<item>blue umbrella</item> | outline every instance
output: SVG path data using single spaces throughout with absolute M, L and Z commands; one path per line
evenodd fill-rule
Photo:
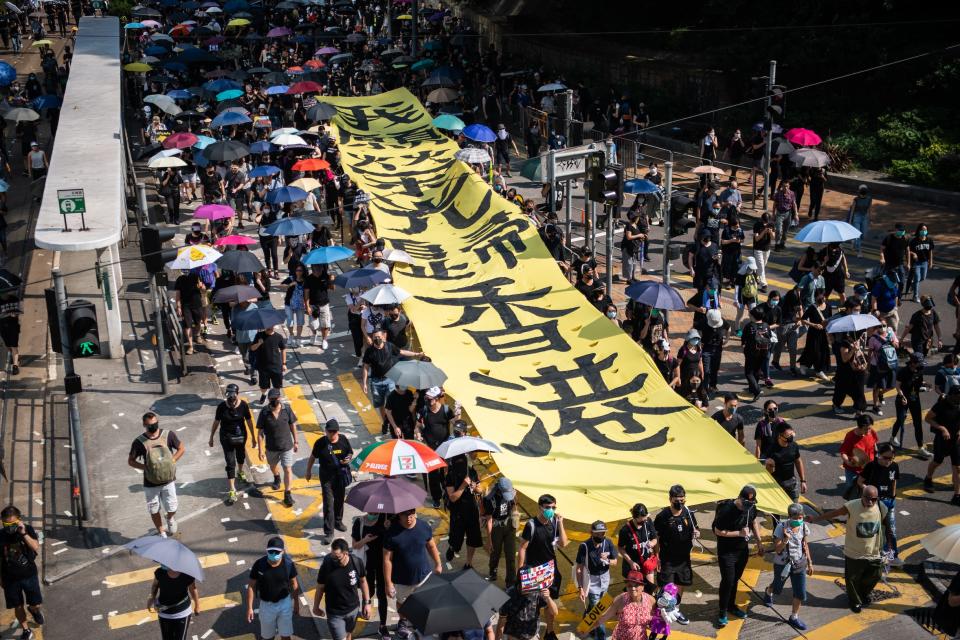
M 218 115 L 211 123 L 211 127 L 215 128 L 219 128 L 227 126 L 251 123 L 251 119 L 247 116 L 236 112 L 228 111 Z
M 58 96 L 50 94 L 47 94 L 36 97 L 32 102 L 32 104 L 36 110 L 54 108 L 59 109 L 62 105 L 62 99 Z
M 167 96 L 176 100 L 185 99 L 190 99 L 194 96 L 190 92 L 184 89 L 175 89 L 167 92 Z
M 844 315 L 828 321 L 826 329 L 828 333 L 839 333 L 856 332 L 880 325 L 879 319 L 873 314 L 856 314 Z
M 347 259 L 354 255 L 354 251 L 346 247 L 336 245 L 334 246 L 324 246 L 315 248 L 305 255 L 301 261 L 304 265 L 325 264 L 329 264 L 341 260 Z
M 276 236 L 298 236 L 313 232 L 315 228 L 313 224 L 301 218 L 284 218 L 272 224 L 265 228 L 265 232 L 269 235 Z M 269 194 L 267 198 L 269 202 Z
M 141 29 L 145 28 L 145 25 L 139 22 L 132 22 L 124 25 L 124 29 Z
M 259 165 L 249 172 L 248 176 L 253 178 L 262 177 L 269 177 L 275 175 L 281 171 L 278 167 L 271 165 Z M 251 147 L 251 152 L 254 153 L 254 148 L 258 143 L 254 143 Z
M 194 143 L 193 147 L 199 150 L 203 150 L 204 149 L 211 144 L 215 143 L 216 139 L 208 136 L 198 135 L 197 137 L 198 139 L 196 143 Z
M 258 308 L 252 311 L 248 310 L 241 314 L 238 314 L 237 319 L 232 325 L 235 330 L 245 331 L 260 330 L 285 323 L 285 314 L 273 308 Z
M 284 186 L 270 191 L 266 197 L 266 201 L 271 204 L 276 204 L 297 202 L 307 198 L 307 192 L 297 187 L 289 186 Z
M 362 268 L 342 273 L 336 277 L 334 281 L 336 285 L 348 289 L 361 288 L 370 288 L 383 283 L 391 278 L 389 274 L 378 269 L 368 268 Z
M 230 0 L 224 4 L 223 8 L 224 12 L 229 13 L 235 13 L 247 10 L 249 6 L 246 0 Z
M 181 72 L 186 72 L 188 68 L 184 63 L 176 61 L 166 61 L 161 64 L 161 66 L 170 71 Z
M 251 153 L 269 153 L 273 151 L 274 147 L 270 141 L 265 140 L 263 141 L 258 141 L 254 143 L 250 146 Z
M 279 95 L 286 94 L 289 87 L 286 85 L 276 85 L 269 87 L 266 91 L 266 95 Z
M 239 89 L 230 89 L 223 91 L 219 92 L 216 96 L 216 100 L 219 102 L 230 100 L 241 97 L 243 94 L 243 90 Z
M 479 142 L 492 142 L 496 140 L 496 134 L 488 127 L 481 124 L 472 124 L 463 129 L 462 133 L 467 138 Z
M 242 89 L 241 85 L 235 81 L 223 78 L 209 81 L 202 86 L 207 91 L 214 94 L 232 89 Z
M 845 242 L 859 238 L 862 234 L 858 229 L 843 221 L 831 220 L 823 220 L 810 223 L 800 230 L 795 237 L 797 241 L 817 244 Z
M 8 63 L 4 62 L 0 62 L 0 86 L 9 86 L 12 81 L 16 79 L 17 75 L 16 69 Z
M 156 56 L 163 56 L 169 54 L 170 50 L 165 47 L 157 45 L 151 45 L 145 49 L 144 53 L 147 55 Z
M 681 310 L 686 307 L 686 303 L 680 294 L 671 286 L 655 281 L 649 280 L 634 283 L 627 287 L 625 292 L 627 296 L 638 302 L 645 304 L 653 308 L 667 310 Z
M 624 193 L 633 194 L 649 194 L 656 193 L 660 190 L 655 183 L 645 179 L 632 179 L 624 182 Z

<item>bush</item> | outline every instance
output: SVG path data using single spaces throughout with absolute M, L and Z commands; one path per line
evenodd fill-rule
M 935 136 L 936 132 L 930 130 L 924 119 L 914 110 L 895 114 L 887 114 L 879 118 L 876 136 L 880 143 L 889 149 L 891 154 L 902 157 L 918 153 L 931 137 Z

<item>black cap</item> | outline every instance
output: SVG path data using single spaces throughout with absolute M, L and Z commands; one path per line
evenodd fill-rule
M 335 418 L 331 418 L 326 422 L 325 427 L 325 431 L 331 432 L 332 431 L 339 431 L 340 427 L 338 422 Z
M 272 536 L 268 541 L 266 547 L 267 551 L 284 551 L 285 547 L 283 539 L 279 536 Z

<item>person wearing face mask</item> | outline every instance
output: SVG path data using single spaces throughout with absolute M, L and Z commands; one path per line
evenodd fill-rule
M 877 488 L 879 501 L 888 509 L 889 528 L 892 535 L 884 539 L 884 551 L 890 551 L 894 554 L 890 564 L 901 566 L 903 562 L 898 555 L 898 548 L 896 536 L 896 513 L 895 506 L 896 502 L 897 486 L 900 476 L 899 466 L 895 459 L 895 446 L 886 442 L 878 445 L 876 458 L 867 464 L 863 469 L 857 481 L 861 491 L 865 486 L 870 485 Z
M 709 164 L 717 159 L 718 139 L 712 126 L 701 140 L 700 147 L 700 156 L 704 164 Z
M 16 619 L 22 631 L 21 640 L 31 640 L 34 636 L 27 623 L 27 610 L 37 625 L 44 625 L 44 619 L 41 607 L 43 601 L 36 558 L 40 550 L 38 535 L 32 526 L 22 521 L 22 513 L 15 505 L 7 505 L 0 513 L 0 575 L 0 582 L 3 588 L 6 608 L 14 610 Z
M 362 380 L 363 391 L 370 394 L 372 404 L 379 412 L 383 424 L 387 423 L 385 412 L 385 405 L 387 396 L 396 386 L 393 380 L 387 377 L 387 372 L 399 361 L 400 357 L 415 358 L 422 358 L 424 354 L 420 352 L 415 352 L 400 348 L 393 344 L 386 342 L 386 333 L 382 326 L 378 323 L 371 335 L 371 343 L 363 353 L 361 360 L 363 365 Z
M 353 554 L 365 563 L 367 584 L 370 594 L 376 594 L 378 615 L 380 624 L 379 633 L 381 640 L 390 640 L 387 624 L 389 612 L 384 580 L 383 567 L 383 542 L 390 521 L 386 514 L 372 513 L 366 513 L 354 518 L 351 528 L 351 545 Z
M 576 582 L 580 599 L 585 605 L 584 611 L 588 612 L 600 601 L 609 588 L 610 580 L 610 567 L 617 564 L 617 551 L 615 546 L 606 536 L 607 528 L 605 522 L 597 520 L 591 526 L 591 538 L 579 545 L 574 565 Z M 605 628 L 599 626 L 588 636 L 600 640 L 604 640 L 606 636 Z
M 447 562 L 452 562 L 455 556 L 459 556 L 462 545 L 466 542 L 466 560 L 463 569 L 471 568 L 476 550 L 484 545 L 480 525 L 480 515 L 476 497 L 479 489 L 479 477 L 471 463 L 469 453 L 449 458 L 444 481 L 446 503 L 450 514 L 449 545 L 445 554 Z M 458 420 L 454 422 L 453 438 L 462 437 L 468 431 L 465 421 Z
M 656 575 L 659 567 L 657 531 L 645 505 L 637 502 L 631 509 L 630 513 L 631 517 L 620 529 L 617 540 L 617 551 L 623 559 L 622 570 L 624 577 L 635 571 L 643 574 L 645 588 L 652 591 L 656 583 Z
M 557 609 L 556 603 L 559 597 L 562 578 L 561 573 L 557 568 L 556 549 L 565 547 L 569 543 L 562 516 L 556 512 L 556 500 L 551 494 L 544 494 L 538 498 L 539 513 L 527 521 L 522 531 L 517 561 L 519 567 L 530 566 L 534 567 L 552 562 L 555 568 L 553 581 L 548 588 L 546 628 L 544 640 L 557 640 L 555 629 Z
M 685 338 L 684 344 L 679 350 L 677 356 L 679 363 L 681 383 L 681 389 L 688 388 L 691 378 L 696 377 L 703 381 L 704 373 L 704 368 L 702 356 L 701 341 L 701 333 L 695 329 L 690 329 Z
M 906 442 L 906 431 L 905 424 L 908 411 L 913 421 L 918 454 L 921 458 L 930 459 L 933 455 L 924 445 L 922 412 L 920 400 L 920 393 L 924 389 L 923 370 L 925 361 L 921 354 L 911 354 L 907 366 L 899 369 L 896 374 L 896 396 L 895 400 L 896 418 L 889 441 L 894 447 L 899 448 Z M 901 441 L 901 430 L 903 434 Z
M 282 640 L 290 640 L 293 635 L 293 615 L 299 615 L 301 591 L 296 567 L 292 559 L 285 552 L 284 540 L 280 537 L 276 535 L 267 541 L 266 555 L 256 560 L 251 568 L 246 589 L 246 621 L 252 624 L 255 617 L 255 599 L 259 596 L 260 638 L 272 639 L 279 635 Z
M 194 577 L 167 567 L 161 564 L 154 572 L 150 595 L 147 602 L 147 611 L 152 612 L 156 611 L 160 627 L 162 640 L 181 640 L 185 638 L 193 617 L 200 613 L 199 594 Z
M 284 505 L 291 508 L 294 504 L 291 492 L 294 455 L 299 449 L 296 417 L 290 408 L 282 403 L 280 399 L 281 393 L 279 388 L 271 388 L 268 393 L 268 405 L 262 408 L 256 423 L 258 437 L 257 442 L 258 456 L 261 462 L 266 460 L 273 474 L 273 482 L 271 487 L 275 492 L 281 487 L 280 467 L 283 471 Z
M 622 328 L 622 324 L 618 319 L 618 310 L 615 304 L 610 304 L 606 305 L 604 312 L 607 318 L 610 319 L 613 324 L 619 328 Z
M 938 349 L 943 349 L 942 336 L 940 326 L 940 318 L 935 308 L 933 298 L 928 296 L 923 296 L 921 300 L 921 309 L 913 313 L 907 325 L 902 332 L 900 341 L 904 342 L 906 336 L 910 335 L 910 343 L 914 353 L 921 353 L 925 358 L 934 346 Z
M 774 205 L 774 219 L 775 241 L 774 250 L 781 250 L 785 249 L 785 245 L 791 220 L 796 218 L 798 214 L 796 199 L 793 191 L 789 189 L 789 182 L 783 179 L 779 184 L 776 192 L 773 197 Z
M 922 223 L 917 226 L 914 237 L 910 240 L 908 248 L 908 262 L 910 266 L 911 276 L 907 285 L 906 290 L 912 290 L 913 295 L 912 302 L 920 302 L 920 283 L 927 278 L 928 271 L 933 269 L 934 241 L 928 235 L 928 230 L 926 225 Z
M 699 231 L 700 242 L 695 251 L 692 264 L 694 285 L 698 292 L 704 291 L 710 282 L 716 280 L 719 284 L 721 254 L 718 245 L 713 242 L 713 234 L 708 227 Z
M 909 240 L 906 236 L 904 223 L 896 223 L 894 231 L 886 236 L 881 242 L 880 262 L 881 268 L 887 272 L 894 271 L 898 276 L 897 280 L 900 284 L 900 289 L 898 293 L 898 303 L 904 293 L 909 263 Z
M 700 329 L 701 333 L 701 347 L 703 354 L 702 358 L 704 374 L 703 380 L 707 393 L 713 395 L 717 393 L 719 371 L 721 366 L 724 346 L 728 339 L 730 328 L 730 323 L 724 320 L 719 309 L 710 309 L 705 314 L 706 318 L 705 323 Z
M 872 427 L 874 419 L 870 416 L 865 414 L 858 417 L 856 427 L 846 434 L 839 450 L 845 475 L 845 483 L 843 487 L 843 494 L 845 498 L 855 497 L 858 484 L 857 479 L 861 474 L 865 465 L 875 459 L 878 440 L 877 432 Z
M 801 494 L 805 494 L 807 489 L 804 466 L 800 453 L 799 447 L 795 441 L 795 432 L 788 423 L 784 422 L 776 426 L 776 438 L 766 453 L 765 467 L 779 485 L 791 498 L 794 502 L 798 501 Z
M 729 286 L 737 277 L 737 272 L 741 265 L 742 248 L 745 236 L 738 217 L 735 214 L 723 228 L 720 235 L 720 242 L 723 253 L 721 263 L 721 273 L 724 283 Z M 754 272 L 756 268 L 755 259 L 751 256 L 746 259 L 752 261 Z M 713 208 L 717 213 L 717 207 Z
M 772 382 L 769 378 L 765 378 L 764 370 L 773 338 L 773 333 L 770 327 L 764 320 L 764 314 L 762 310 L 756 307 L 750 310 L 750 322 L 745 325 L 741 336 L 744 356 L 744 374 L 749 386 L 749 391 L 753 396 L 751 402 L 756 402 L 763 392 L 758 380 L 763 380 L 767 386 L 772 386 Z
M 225 389 L 225 400 L 218 405 L 212 425 L 208 446 L 213 447 L 215 434 L 220 428 L 220 442 L 226 462 L 226 471 L 228 483 L 228 495 L 226 505 L 233 505 L 237 499 L 235 483 L 236 478 L 245 483 L 248 482 L 243 470 L 248 431 L 252 442 L 256 440 L 256 434 L 250 408 L 246 401 L 239 398 L 239 386 L 231 383 Z
M 383 255 L 383 251 L 379 249 L 373 249 L 371 256 L 370 268 L 376 269 L 382 271 L 388 275 L 390 275 L 390 267 L 386 262 Z
M 770 220 L 769 213 L 764 212 L 758 221 L 753 226 L 752 248 L 753 254 L 757 264 L 757 276 L 760 283 L 761 290 L 765 290 L 767 286 L 766 275 L 766 266 L 769 259 L 771 248 L 775 237 L 773 225 Z
M 745 445 L 744 426 L 744 422 L 742 416 L 738 414 L 738 398 L 736 394 L 727 392 L 724 396 L 724 404 L 723 409 L 714 413 L 711 418 L 723 427 L 731 436 L 736 438 L 741 445 Z
M 388 309 L 382 323 L 388 342 L 402 349 L 406 349 L 409 344 L 409 339 L 407 330 L 411 325 L 409 320 L 402 310 L 400 305 L 391 305 Z
M 960 386 L 949 385 L 945 393 L 925 415 L 924 420 L 929 424 L 934 435 L 934 456 L 928 465 L 926 476 L 923 481 L 924 489 L 928 492 L 934 492 L 933 474 L 948 456 L 952 465 L 953 497 L 950 503 L 956 506 L 960 506 L 960 443 L 957 438 L 960 433 Z
M 165 431 L 160 428 L 158 416 L 152 412 L 146 412 L 142 418 L 144 432 L 133 441 L 128 456 L 128 466 L 143 471 L 144 490 L 148 511 L 160 537 L 166 537 L 168 532 L 172 535 L 178 533 L 178 524 L 175 517 L 178 505 L 176 490 L 176 464 L 185 452 L 185 447 L 173 431 Z M 166 528 L 164 528 L 161 513 L 161 507 L 166 515 Z
M 314 462 L 318 462 L 323 500 L 324 545 L 334 534 L 334 529 L 345 532 L 347 529 L 343 522 L 344 501 L 346 489 L 354 480 L 349 466 L 354 454 L 351 443 L 346 436 L 340 434 L 340 426 L 336 419 L 330 418 L 325 425 L 325 435 L 315 441 L 308 459 L 305 476 L 307 483 L 311 481 Z
M 656 578 L 660 588 L 670 583 L 677 585 L 677 622 L 684 625 L 689 624 L 689 620 L 679 610 L 685 588 L 693 584 L 691 556 L 694 540 L 699 539 L 701 535 L 695 515 L 685 505 L 686 496 L 684 486 L 677 484 L 669 488 L 669 506 L 662 509 L 653 521 L 659 543 L 659 554 L 660 568 Z
M 731 171 L 731 178 L 736 180 L 738 168 L 741 164 L 747 148 L 746 144 L 739 129 L 736 129 L 732 135 L 726 151 L 726 155 L 733 166 L 730 167 Z
M 655 344 L 655 355 L 654 362 L 664 379 L 672 389 L 677 389 L 680 385 L 680 372 L 678 360 L 670 354 L 670 344 L 668 340 L 663 339 Z
M 757 557 L 763 557 L 763 547 L 757 522 L 756 489 L 750 485 L 744 485 L 736 499 L 722 501 L 718 503 L 712 526 L 713 532 L 717 539 L 717 556 L 720 572 L 719 598 L 717 626 L 723 629 L 728 623 L 728 612 L 743 620 L 747 617 L 747 613 L 736 606 L 735 602 L 738 582 L 746 567 L 749 554 L 749 541 L 755 540 Z
M 800 607 L 806 600 L 806 577 L 813 575 L 814 569 L 808 542 L 810 534 L 809 526 L 804 523 L 804 511 L 802 505 L 795 503 L 788 506 L 788 518 L 780 521 L 774 531 L 773 583 L 764 590 L 763 603 L 771 608 L 774 603 L 774 596 L 781 594 L 788 577 L 791 583 L 792 599 L 792 608 L 788 623 L 797 630 L 804 631 L 809 627 L 798 618 Z
M 367 567 L 364 561 L 350 553 L 350 547 L 345 539 L 333 540 L 330 553 L 322 559 L 318 571 L 316 588 L 312 612 L 317 617 L 327 617 L 327 624 L 332 640 L 352 640 L 358 617 L 370 619 L 372 601 L 367 580 Z M 325 597 L 326 611 L 319 606 Z
M 892 536 L 889 525 L 889 509 L 882 503 L 878 502 L 878 489 L 871 485 L 864 485 L 860 498 L 846 502 L 843 506 L 809 518 L 808 522 L 830 521 L 836 518 L 846 516 L 846 534 L 844 546 L 844 578 L 849 608 L 855 613 L 860 613 L 863 607 L 870 604 L 869 595 L 880 579 L 883 571 L 882 548 L 882 538 Z
M 940 367 L 935 374 L 934 383 L 934 388 L 937 394 L 942 396 L 947 392 L 950 387 L 960 385 L 960 356 L 954 353 L 949 353 L 944 356 Z
M 487 550 L 489 554 L 489 572 L 486 580 L 493 582 L 497 580 L 497 571 L 501 555 L 505 558 L 506 572 L 504 580 L 508 589 L 516 582 L 516 532 L 519 525 L 519 513 L 516 507 L 516 492 L 511 481 L 501 476 L 481 502 L 481 519 L 487 533 Z
M 782 370 L 780 363 L 781 354 L 786 350 L 789 358 L 790 373 L 795 377 L 799 377 L 801 373 L 797 366 L 798 343 L 800 335 L 800 319 L 803 312 L 803 307 L 799 297 L 799 284 L 795 284 L 782 297 L 774 296 L 775 292 L 771 292 L 767 305 L 779 315 L 777 333 L 778 340 L 772 345 L 770 357 L 772 367 L 778 371 Z M 778 304 L 773 304 L 775 300 L 779 300 Z

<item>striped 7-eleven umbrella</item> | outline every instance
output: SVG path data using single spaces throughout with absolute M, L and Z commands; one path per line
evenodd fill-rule
M 352 464 L 358 471 L 390 476 L 412 474 L 423 474 L 447 466 L 445 461 L 428 446 L 415 440 L 400 439 L 379 443 L 370 444 L 362 450 L 354 457 Z

